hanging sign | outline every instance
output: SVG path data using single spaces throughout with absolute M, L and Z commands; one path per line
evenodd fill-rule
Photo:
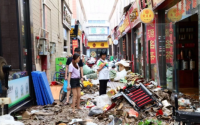
M 167 14 L 168 19 L 173 22 L 177 22 L 177 21 L 181 20 L 182 16 L 182 14 L 181 10 L 176 8 L 173 8 L 169 10 Z
M 146 23 L 150 23 L 154 20 L 154 16 L 155 16 L 153 11 L 151 9 L 145 8 L 147 9 L 143 9 L 140 14 L 140 18 L 141 22 Z
M 149 42 L 146 42 L 147 44 L 147 63 L 149 63 L 148 60 L 149 56 L 148 58 L 149 53 L 148 52 L 149 52 L 148 49 L 148 44 L 150 41 L 150 56 L 151 64 L 156 64 L 156 58 L 155 43 L 155 38 L 156 40 L 155 33 L 155 20 L 151 23 L 146 25 L 146 33 L 147 31 L 146 40 Z
M 88 45 L 90 48 L 108 48 L 109 46 L 107 42 L 89 42 Z
M 115 45 L 119 44 L 118 43 L 118 40 L 116 38 L 113 43 Z
M 78 40 L 72 40 L 73 53 L 74 54 L 75 47 L 76 49 L 78 46 Z
M 135 27 L 139 22 L 140 24 L 140 20 L 138 15 L 139 15 L 138 7 L 137 6 L 137 2 L 134 2 L 132 6 L 129 10 L 129 12 L 130 24 L 131 28 Z

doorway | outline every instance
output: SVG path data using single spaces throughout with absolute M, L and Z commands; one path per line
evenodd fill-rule
M 176 49 L 176 54 L 175 56 L 177 60 L 178 64 L 177 72 L 178 80 L 179 91 L 186 94 L 191 95 L 197 95 L 198 97 L 199 91 L 199 84 L 198 75 L 199 77 L 198 70 L 198 25 L 198 15 L 196 14 L 193 15 L 185 19 L 180 21 L 181 22 L 176 23 L 176 35 L 177 33 L 176 42 L 177 40 Z

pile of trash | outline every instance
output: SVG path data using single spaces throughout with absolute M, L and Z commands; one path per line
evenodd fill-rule
M 177 95 L 177 102 L 180 107 L 177 107 L 179 111 L 194 112 L 200 112 L 198 101 L 189 96 L 179 93 L 172 92 L 167 89 L 161 88 L 154 80 L 146 81 L 141 75 L 131 72 L 127 72 L 126 76 L 123 83 L 124 87 L 110 88 L 105 95 L 98 96 L 98 92 L 99 88 L 98 84 L 94 84 L 90 80 L 83 83 L 84 87 L 83 91 L 84 95 L 82 97 L 81 104 L 84 109 L 77 111 L 77 113 L 72 113 L 71 105 L 65 105 L 62 103 L 55 103 L 51 105 L 42 106 L 38 106 L 32 107 L 20 113 L 15 115 L 15 118 L 18 119 L 25 124 L 33 125 L 38 124 L 47 124 L 66 125 L 70 124 L 91 125 L 148 125 L 152 124 L 159 125 L 174 125 L 179 123 L 174 121 L 174 117 L 173 115 L 174 111 L 173 107 L 175 107 L 176 101 L 174 97 Z
M 200 108 L 198 108 L 198 100 L 192 99 L 192 97 L 179 93 L 172 92 L 167 89 L 163 89 L 154 81 L 147 81 L 138 74 L 133 73 L 129 72 L 125 79 L 127 83 L 124 88 L 117 87 L 116 89 L 110 89 L 107 94 L 108 95 L 99 96 L 97 100 L 102 100 L 99 102 L 97 102 L 97 105 L 91 108 L 89 116 L 94 116 L 95 122 L 99 123 L 104 122 L 105 124 L 114 125 L 128 124 L 131 125 L 148 125 L 152 124 L 163 125 L 173 125 L 179 123 L 174 122 L 173 115 L 173 107 L 175 106 L 174 101 L 174 95 L 177 94 L 178 96 L 178 101 L 179 109 L 177 109 L 181 111 L 192 112 L 200 112 Z

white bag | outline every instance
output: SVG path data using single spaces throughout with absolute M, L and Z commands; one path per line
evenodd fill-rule
M 106 94 L 99 96 L 95 98 L 95 100 L 97 103 L 97 107 L 102 108 L 107 105 L 111 105 L 112 104 L 111 99 L 107 94 Z
M 13 117 L 8 114 L 9 115 L 6 115 L 0 116 L 0 124 L 3 125 L 25 125 L 21 122 L 15 121 Z

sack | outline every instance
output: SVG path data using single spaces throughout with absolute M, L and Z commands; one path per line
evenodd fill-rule
M 99 96 L 95 98 L 95 100 L 97 103 L 97 105 L 98 107 L 103 109 L 103 107 L 107 105 L 111 105 L 112 104 L 111 99 L 107 94 L 106 94 Z
M 87 66 L 89 65 L 84 65 L 83 68 L 83 75 L 88 75 L 94 73 L 94 71 L 89 67 Z
M 114 70 L 110 70 L 109 74 L 110 78 L 110 79 L 114 79 L 116 77 L 116 73 L 118 73 Z
M 68 81 L 66 80 L 64 80 L 63 91 L 66 92 L 67 92 Z
M 93 109 L 92 107 L 89 113 L 89 116 L 93 116 L 103 114 L 103 110 L 101 108 L 97 107 L 93 107 Z

